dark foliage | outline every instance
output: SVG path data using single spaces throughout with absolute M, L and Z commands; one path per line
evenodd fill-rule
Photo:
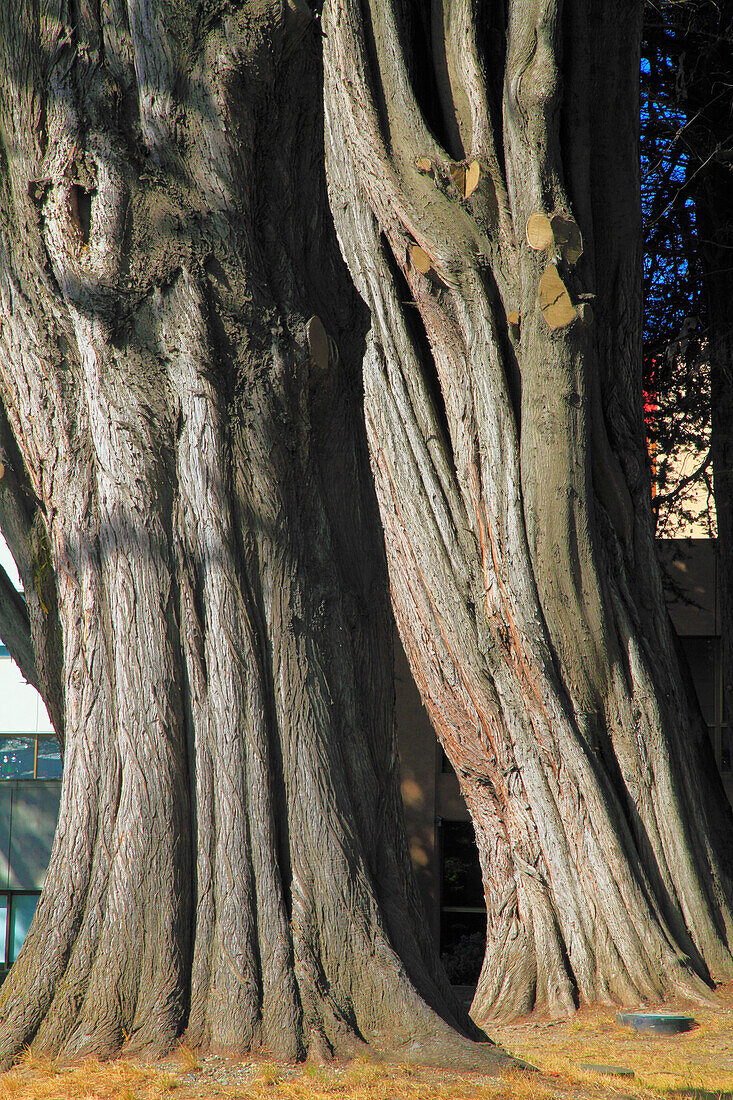
M 733 226 L 728 226 L 728 240 L 703 241 L 698 211 L 700 200 L 724 166 L 730 187 L 733 143 L 730 78 L 733 7 L 730 3 L 660 1 L 647 5 L 642 61 L 641 157 L 642 165 L 642 198 L 645 232 L 645 313 L 644 356 L 647 425 L 654 472 L 659 533 L 671 534 L 695 520 L 715 526 L 710 505 L 713 493 L 710 447 L 710 308 L 707 284 L 712 244 L 717 264 L 733 265 Z

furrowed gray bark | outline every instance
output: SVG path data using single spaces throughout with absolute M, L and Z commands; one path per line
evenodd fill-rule
M 339 254 L 328 210 L 323 172 L 320 37 L 314 24 L 286 5 L 165 3 L 38 4 L 13 0 L 0 11 L 3 82 L 0 254 L 0 394 L 45 537 L 63 645 L 65 763 L 58 830 L 38 913 L 0 997 L 0 1055 L 6 1063 L 30 1040 L 38 1050 L 109 1054 L 122 1047 L 164 1050 L 184 1032 L 195 1045 L 235 1050 L 263 1047 L 289 1057 L 353 1050 L 364 1042 L 416 1059 L 457 1058 L 499 1068 L 508 1060 L 491 1046 L 467 1041 L 481 1036 L 454 999 L 423 927 L 402 826 L 392 724 L 392 677 L 386 571 L 361 416 L 361 357 L 366 319 Z M 314 316 L 331 338 L 326 363 L 308 344 Z
M 327 166 L 331 203 L 343 252 L 372 317 L 364 368 L 367 431 L 389 562 L 393 607 L 412 670 L 472 814 L 482 865 L 487 908 L 487 952 L 472 1011 L 478 1022 L 540 1008 L 564 1014 L 583 1001 L 634 1003 L 677 993 L 706 998 L 713 980 L 731 977 L 731 819 L 699 712 L 680 675 L 655 560 L 641 414 L 640 214 L 637 147 L 640 3 L 508 3 L 503 14 L 481 1 L 433 5 L 433 48 L 428 50 L 415 5 L 331 0 L 325 18 Z

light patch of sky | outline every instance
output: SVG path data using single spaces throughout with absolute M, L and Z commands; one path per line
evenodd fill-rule
M 39 733 L 54 732 L 44 704 L 38 692 L 24 680 L 18 668 L 4 650 L 0 648 L 0 734 L 15 733 Z M 11 554 L 4 540 L 0 536 L 0 564 L 6 571 L 17 588 L 21 589 L 20 580 Z
M 22 586 L 21 585 L 19 575 L 12 555 L 1 535 L 0 537 L 0 564 L 9 576 L 16 588 L 20 591 Z

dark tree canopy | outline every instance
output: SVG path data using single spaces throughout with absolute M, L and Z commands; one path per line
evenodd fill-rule
M 726 303 L 714 286 L 731 275 L 733 231 L 729 202 L 733 181 L 733 100 L 728 83 L 733 56 L 733 4 L 666 0 L 646 6 L 642 47 L 641 144 L 645 266 L 644 357 L 645 389 L 650 399 L 648 422 L 658 492 L 654 502 L 660 532 L 668 535 L 713 513 L 713 447 L 711 443 L 711 368 L 719 395 L 721 375 L 731 370 L 717 365 L 729 355 L 724 334 Z M 678 468 L 681 455 L 688 458 L 683 477 Z M 728 419 L 722 415 L 717 421 L 725 431 Z M 709 210 L 714 210 L 714 224 L 710 224 Z

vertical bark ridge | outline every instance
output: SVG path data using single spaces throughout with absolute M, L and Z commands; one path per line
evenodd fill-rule
M 437 1021 L 410 982 L 435 1004 L 445 1001 L 448 991 L 426 968 L 427 945 L 410 942 L 409 972 L 396 956 L 391 940 L 395 932 L 385 922 L 377 885 L 380 866 L 390 863 L 405 874 L 404 836 L 381 829 L 373 808 L 383 806 L 394 784 L 394 771 L 382 778 L 374 764 L 395 748 L 379 729 L 368 729 L 381 716 L 364 714 L 351 685 L 356 668 L 350 631 L 344 623 L 342 598 L 323 583 L 336 569 L 321 492 L 307 450 L 296 481 L 286 470 L 291 458 L 275 438 L 272 423 L 285 419 L 296 428 L 298 422 L 297 393 L 279 385 L 272 392 L 259 388 L 256 419 L 247 437 L 248 461 L 252 482 L 249 506 L 258 513 L 257 559 L 260 594 L 271 654 L 273 698 L 285 783 L 294 964 L 303 1012 L 303 1034 L 314 1048 L 329 1052 L 367 1037 L 384 1044 L 389 1025 L 375 1013 L 375 1005 L 387 1006 L 396 1028 L 424 1036 Z M 354 969 L 350 958 L 377 958 L 377 969 Z M 368 642 L 370 649 L 386 636 L 386 619 Z M 312 836 L 322 837 L 317 849 L 304 839 Z M 367 755 L 360 748 L 365 744 L 373 746 Z
M 297 1041 L 299 1008 L 292 974 L 290 938 L 277 859 L 268 744 L 270 734 L 261 667 L 237 569 L 231 511 L 226 492 L 225 438 L 211 373 L 203 302 L 192 278 L 186 275 L 167 303 L 166 343 L 172 361 L 171 380 L 180 399 L 181 434 L 178 445 L 181 519 L 185 530 L 185 553 L 195 573 L 201 611 L 197 631 L 205 640 L 204 652 L 198 654 L 201 667 L 188 675 L 199 684 L 195 696 L 206 700 L 207 715 L 194 715 L 195 737 L 205 739 L 197 754 L 208 749 L 215 822 L 206 821 L 207 797 L 199 792 L 201 870 L 197 943 L 207 944 L 211 934 L 206 932 L 213 890 L 215 919 L 222 929 L 207 952 L 206 976 L 196 974 L 188 1034 L 217 1046 L 246 1049 L 251 1046 L 261 1025 L 263 1040 L 293 1058 L 302 1051 Z M 261 1010 L 258 987 L 262 981 Z M 217 854 L 212 860 L 212 840 Z

